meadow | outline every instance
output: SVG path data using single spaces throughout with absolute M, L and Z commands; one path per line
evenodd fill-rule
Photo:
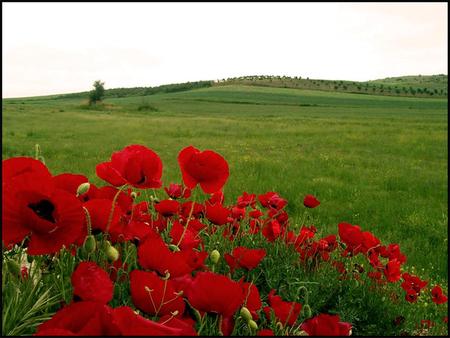
M 2 159 L 17 156 L 34 156 L 35 144 L 39 144 L 47 165 L 54 174 L 69 172 L 86 174 L 93 183 L 101 183 L 95 175 L 95 165 L 108 159 L 111 153 L 130 144 L 143 144 L 153 149 L 161 156 L 164 165 L 163 180 L 167 186 L 171 182 L 180 182 L 181 176 L 174 156 L 185 146 L 193 145 L 200 149 L 213 149 L 223 155 L 230 164 L 230 178 L 224 192 L 227 202 L 233 202 L 242 191 L 257 193 L 275 191 L 288 200 L 287 210 L 294 224 L 300 222 L 303 214 L 302 198 L 307 194 L 315 194 L 323 205 L 314 210 L 315 226 L 325 233 L 335 232 L 337 223 L 343 221 L 358 225 L 377 234 L 383 241 L 399 243 L 408 257 L 408 263 L 433 278 L 447 278 L 448 248 L 447 168 L 448 154 L 447 100 L 393 97 L 245 86 L 222 86 L 176 93 L 136 97 L 106 99 L 103 106 L 90 109 L 82 99 L 58 99 L 36 98 L 3 100 L 3 127 Z

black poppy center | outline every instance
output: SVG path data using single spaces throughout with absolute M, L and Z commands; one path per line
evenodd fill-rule
M 27 206 L 31 209 L 40 217 L 52 223 L 56 223 L 56 222 L 53 216 L 53 212 L 55 209 L 54 205 L 49 201 L 47 200 L 42 200 L 36 203 L 31 203 Z

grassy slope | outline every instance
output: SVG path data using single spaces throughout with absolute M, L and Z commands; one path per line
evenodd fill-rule
M 99 110 L 85 110 L 80 99 L 46 100 L 3 100 L 3 132 L 2 157 L 33 155 L 35 142 L 40 144 L 49 167 L 54 174 L 65 172 L 84 173 L 96 183 L 101 183 L 95 176 L 95 164 L 108 159 L 112 152 L 132 143 L 144 144 L 154 149 L 161 157 L 165 166 L 163 179 L 166 184 L 180 179 L 176 156 L 183 147 L 191 144 L 201 149 L 211 148 L 219 152 L 229 161 L 231 173 L 225 192 L 228 201 L 234 200 L 242 191 L 258 193 L 274 190 L 289 200 L 288 211 L 294 224 L 299 222 L 303 214 L 302 197 L 309 193 L 315 194 L 322 203 L 320 207 L 311 211 L 317 219 L 316 226 L 326 232 L 337 233 L 337 222 L 346 221 L 372 231 L 385 242 L 398 242 L 409 258 L 409 264 L 426 269 L 425 274 L 447 278 L 447 228 L 448 220 L 447 197 L 447 100 L 392 97 L 244 86 L 225 86 L 168 94 L 160 94 L 144 97 L 106 99 L 106 108 Z
M 331 80 L 311 79 L 307 78 L 271 76 L 247 76 L 221 80 L 217 85 L 249 85 L 286 88 L 306 89 L 364 94 L 371 94 L 391 96 L 416 97 L 437 97 L 446 98 L 448 92 L 447 87 L 448 79 L 448 75 L 431 75 L 429 76 L 412 76 L 396 77 L 364 82 L 353 81 Z

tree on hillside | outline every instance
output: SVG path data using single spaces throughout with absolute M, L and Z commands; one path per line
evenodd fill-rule
M 89 94 L 89 103 L 90 105 L 95 104 L 103 99 L 105 90 L 104 87 L 104 82 L 102 82 L 99 80 L 98 80 L 93 83 L 94 88 Z

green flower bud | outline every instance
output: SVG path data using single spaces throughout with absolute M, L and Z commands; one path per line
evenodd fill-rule
M 20 275 L 20 267 L 18 263 L 16 261 L 12 260 L 8 260 L 7 263 L 8 268 L 10 272 L 14 275 Z
M 312 312 L 310 307 L 309 304 L 306 304 L 305 306 L 304 304 L 303 311 L 306 318 L 311 318 L 312 316 Z
M 88 235 L 85 240 L 84 245 L 84 249 L 85 249 L 87 253 L 92 253 L 95 251 L 96 247 L 96 240 L 94 236 L 92 235 Z
M 171 244 L 168 246 L 173 252 L 177 252 L 180 251 L 179 247 L 177 245 Z
M 109 260 L 113 261 L 113 262 L 118 260 L 119 256 L 119 252 L 118 251 L 115 247 L 111 246 L 109 246 L 106 250 L 106 254 Z
M 86 193 L 88 192 L 90 187 L 90 183 L 86 182 L 81 184 L 80 184 L 77 189 L 77 195 L 81 195 Z
M 258 328 L 258 327 L 257 323 L 253 320 L 249 320 L 248 323 L 248 325 L 251 329 L 256 331 Z
M 240 311 L 240 315 L 243 316 L 241 317 L 247 321 L 252 320 L 252 317 L 250 312 L 246 307 L 242 307 Z
M 221 255 L 220 254 L 218 250 L 213 250 L 210 255 L 210 258 L 213 263 L 213 264 L 217 264 L 217 263 L 219 260 Z
M 132 191 L 130 195 L 133 200 L 135 200 L 137 197 L 137 193 L 133 191 L 133 193 Z

